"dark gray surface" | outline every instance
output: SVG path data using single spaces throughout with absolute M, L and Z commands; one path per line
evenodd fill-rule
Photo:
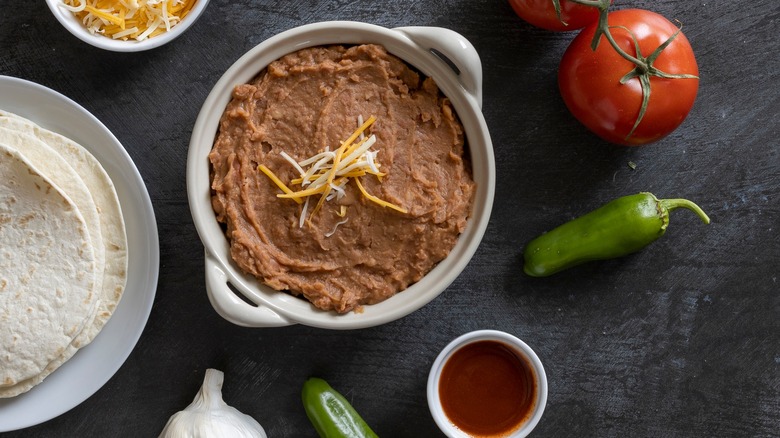
M 127 362 L 103 388 L 81 405 L 51 421 L 6 436 L 129 436 L 156 436 L 170 415 L 190 404 L 208 366 L 226 371 L 225 401 L 257 419 L 272 437 L 315 436 L 298 400 L 301 384 L 308 375 L 322 375 L 347 396 L 382 437 L 439 436 L 426 406 L 425 389 L 428 370 L 439 350 L 453 338 L 473 329 L 490 328 L 512 332 L 536 350 L 547 369 L 550 400 L 534 436 L 778 436 L 780 432 L 780 301 L 778 277 L 780 262 L 780 170 L 777 32 L 780 7 L 775 0 L 740 2 L 649 0 L 619 1 L 617 8 L 642 7 L 681 21 L 698 57 L 701 79 L 698 101 L 684 124 L 663 142 L 632 150 L 605 144 L 584 130 L 568 113 L 556 89 L 556 66 L 573 33 L 556 34 L 534 29 L 517 19 L 506 1 L 443 0 L 431 1 L 212 1 L 199 21 L 181 38 L 162 48 L 135 54 L 110 53 L 85 45 L 62 29 L 41 2 L 4 2 L 0 22 L 0 74 L 31 80 L 61 92 L 88 109 L 112 130 L 129 152 L 147 184 L 160 228 L 161 266 L 156 301 L 143 335 Z M 199 107 L 218 78 L 240 55 L 272 35 L 297 25 L 333 19 L 355 20 L 388 26 L 427 25 L 447 27 L 465 35 L 479 51 L 484 67 L 484 111 L 498 159 L 496 201 L 485 239 L 468 268 L 445 293 L 418 312 L 382 327 L 341 333 L 298 326 L 274 329 L 242 329 L 223 320 L 213 311 L 205 294 L 202 247 L 190 218 L 185 185 L 187 144 Z M 667 235 L 638 254 L 617 260 L 588 265 L 542 280 L 523 276 L 521 249 L 535 235 L 621 195 L 647 190 L 663 197 L 688 197 L 704 207 L 714 223 L 704 227 L 691 212 L 674 212 Z

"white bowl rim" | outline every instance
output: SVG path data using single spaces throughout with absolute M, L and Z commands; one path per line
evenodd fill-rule
M 225 275 L 227 281 L 258 306 L 268 308 L 287 322 L 278 325 L 301 324 L 330 329 L 353 329 L 375 326 L 403 317 L 428 303 L 450 285 L 465 267 L 475 252 L 487 227 L 492 207 L 495 185 L 495 166 L 492 145 L 486 123 L 475 97 L 465 92 L 448 66 L 429 52 L 418 47 L 401 31 L 359 22 L 338 21 L 308 24 L 285 31 L 257 45 L 241 57 L 223 74 L 206 99 L 194 126 L 189 148 L 187 168 L 187 185 L 190 208 L 197 230 L 206 250 L 207 276 L 210 271 L 209 266 L 214 265 Z M 472 169 L 478 184 L 473 211 L 464 232 L 450 255 L 417 283 L 384 302 L 364 307 L 362 314 L 353 312 L 342 315 L 315 309 L 311 304 L 289 294 L 276 291 L 259 283 L 255 278 L 241 272 L 230 259 L 227 240 L 215 218 L 210 202 L 207 155 L 211 148 L 218 124 L 218 120 L 229 100 L 231 87 L 250 80 L 271 62 L 284 55 L 306 47 L 333 44 L 354 44 L 366 42 L 380 43 L 393 53 L 435 79 L 444 93 L 450 99 L 464 126 L 472 160 Z M 241 317 L 233 318 L 220 312 L 225 317 L 235 323 L 255 327 L 264 325 L 245 321 Z M 213 304 L 212 290 L 207 287 Z
M 546 406 L 548 394 L 548 384 L 545 370 L 543 364 L 534 350 L 518 337 L 506 332 L 492 329 L 481 329 L 462 334 L 453 340 L 443 348 L 435 360 L 430 370 L 427 383 L 426 393 L 430 412 L 440 430 L 448 436 L 455 438 L 466 438 L 470 436 L 458 428 L 446 417 L 441 406 L 438 389 L 442 369 L 449 358 L 457 351 L 465 346 L 476 342 L 489 340 L 500 342 L 510 347 L 530 362 L 536 377 L 538 388 L 536 406 L 532 415 L 521 427 L 513 431 L 507 438 L 521 438 L 527 436 L 538 425 Z
M 74 36 L 80 40 L 95 47 L 116 52 L 136 52 L 154 49 L 172 41 L 188 30 L 199 19 L 210 0 L 198 0 L 184 19 L 168 31 L 154 37 L 140 41 L 115 39 L 101 35 L 94 35 L 89 32 L 86 27 L 79 22 L 74 13 L 61 6 L 63 0 L 46 0 L 47 5 L 54 16 L 60 24 Z

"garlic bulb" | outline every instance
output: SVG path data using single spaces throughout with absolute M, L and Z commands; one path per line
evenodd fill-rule
M 265 431 L 259 423 L 251 417 L 240 412 L 223 401 L 221 390 L 224 378 L 224 372 L 214 369 L 207 369 L 202 386 L 192 403 L 185 409 L 173 415 L 168 421 L 158 438 L 209 438 L 213 437 L 250 438 L 267 438 Z

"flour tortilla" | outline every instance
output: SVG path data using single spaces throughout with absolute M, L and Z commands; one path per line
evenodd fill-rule
M 74 201 L 37 169 L 16 149 L 0 142 L 0 253 L 0 327 L 0 385 L 9 386 L 39 373 L 66 350 L 85 327 L 91 324 L 97 307 L 97 295 L 95 287 L 99 272 L 86 221 Z
M 85 300 L 85 304 L 90 309 L 97 304 L 102 290 L 102 272 L 104 268 L 104 251 L 102 247 L 97 209 L 86 186 L 78 175 L 65 160 L 44 143 L 29 135 L 0 128 L 0 144 L 4 145 L 6 150 L 14 151 L 40 175 L 50 182 L 51 186 L 65 195 L 80 215 L 86 226 L 85 233 L 95 265 L 93 269 L 95 273 L 90 280 L 90 294 Z M 0 388 L 11 386 L 35 376 L 44 370 L 50 362 L 60 356 L 70 343 L 62 348 L 58 348 L 55 355 L 51 349 L 44 348 L 37 352 L 33 353 L 36 347 L 32 345 L 25 346 L 35 356 L 34 360 L 29 358 L 11 369 L 3 369 L 0 375 Z M 50 309 L 52 322 L 62 318 L 60 313 L 68 309 Z M 49 284 L 61 285 L 67 293 L 67 284 L 55 278 L 44 280 Z M 11 257 L 8 269 L 25 269 Z M 75 334 L 74 338 L 81 334 L 84 328 L 92 325 L 91 319 Z M 33 249 L 37 243 L 29 238 L 28 243 Z M 40 340 L 47 343 L 43 333 Z
M 123 294 L 127 277 L 127 245 L 126 230 L 118 197 L 113 182 L 97 159 L 83 147 L 70 139 L 41 127 L 28 120 L 14 114 L 0 110 L 0 127 L 32 135 L 48 145 L 71 165 L 83 180 L 91 194 L 98 212 L 103 247 L 105 251 L 105 261 L 99 307 L 95 309 L 96 315 L 93 320 L 60 356 L 50 362 L 42 372 L 30 378 L 8 387 L 0 387 L 0 398 L 12 397 L 27 391 L 41 382 L 75 354 L 77 350 L 93 340 L 113 314 Z
M 101 300 L 98 313 L 93 324 L 85 334 L 83 341 L 84 346 L 92 341 L 112 315 L 123 294 L 126 283 L 127 271 L 127 242 L 125 225 L 118 197 L 113 182 L 97 159 L 82 146 L 70 139 L 41 127 L 26 119 L 14 114 L 0 110 L 0 127 L 32 135 L 45 143 L 65 159 L 82 178 L 92 197 L 98 212 L 105 264 L 103 274 Z
M 82 215 L 87 225 L 90 240 L 94 249 L 98 272 L 103 272 L 105 261 L 105 252 L 103 248 L 98 211 L 90 191 L 80 176 L 67 161 L 48 145 L 31 135 L 7 129 L 0 127 L 0 143 L 16 150 L 58 188 L 62 190 L 73 202 Z M 97 290 L 102 290 L 102 275 L 96 279 L 95 286 Z

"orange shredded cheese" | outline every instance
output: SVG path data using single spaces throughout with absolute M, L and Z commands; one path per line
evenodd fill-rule
M 286 185 L 269 169 L 264 165 L 258 165 L 258 169 L 268 176 L 271 181 L 275 183 L 282 191 L 288 194 L 292 194 L 294 192 Z M 303 202 L 297 198 L 293 198 L 297 203 L 301 204 Z
M 406 209 L 379 198 L 367 192 L 360 180 L 362 176 L 373 175 L 379 179 L 386 174 L 379 171 L 380 164 L 376 162 L 377 151 L 369 149 L 376 143 L 375 135 L 366 136 L 365 131 L 377 120 L 373 115 L 363 123 L 362 117 L 358 118 L 358 128 L 334 151 L 327 150 L 298 162 L 282 151 L 282 156 L 294 166 L 301 177 L 290 180 L 290 184 L 300 186 L 301 190 L 293 191 L 265 166 L 261 164 L 258 169 L 283 191 L 277 197 L 287 199 L 292 199 L 303 205 L 299 226 L 303 226 L 308 209 L 310 197 L 319 195 L 319 200 L 310 215 L 316 214 L 325 202 L 334 198 L 339 199 L 344 195 L 344 188 L 350 180 L 354 180 L 363 196 L 370 201 L 382 206 L 404 213 L 409 213 Z M 347 211 L 346 206 L 342 206 L 337 215 L 343 218 Z
M 375 196 L 368 193 L 361 183 L 358 177 L 355 181 L 360 190 L 365 197 L 370 200 L 384 207 L 391 208 L 398 211 L 402 213 L 405 213 L 409 212 L 405 209 L 383 200 Z
M 139 41 L 156 36 L 168 31 L 180 22 L 191 10 L 197 0 L 63 0 L 61 6 L 74 13 L 91 34 L 101 34 L 114 39 L 127 40 L 131 39 Z

